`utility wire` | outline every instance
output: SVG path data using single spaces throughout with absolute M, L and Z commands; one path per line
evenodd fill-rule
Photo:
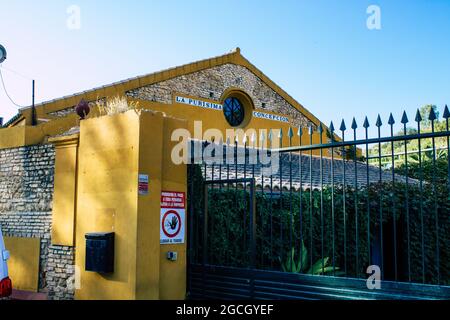
M 15 74 L 16 75 L 24 79 L 32 81 L 33 79 L 10 68 L 4 67 L 6 66 L 1 66 L 2 69 Z
M 0 65 L 0 79 L 4 90 L 6 95 L 12 104 L 19 108 L 24 108 L 24 106 L 22 106 L 14 102 L 14 101 L 10 96 L 6 88 L 3 77 L 2 71 L 2 67 Z

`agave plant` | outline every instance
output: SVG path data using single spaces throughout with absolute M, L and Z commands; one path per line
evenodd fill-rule
M 316 262 L 308 269 L 307 269 L 310 265 L 308 262 L 308 252 L 302 240 L 302 253 L 297 262 L 295 260 L 295 248 L 293 247 L 285 262 L 283 262 L 279 256 L 279 260 L 283 271 L 293 273 L 299 273 L 315 275 L 321 275 L 330 273 L 334 271 L 338 271 L 339 269 L 338 267 L 332 268 L 334 267 L 329 265 L 329 257 L 324 257 L 322 266 L 322 258 Z

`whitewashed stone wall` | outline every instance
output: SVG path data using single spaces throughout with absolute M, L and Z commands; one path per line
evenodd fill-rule
M 56 300 L 70 300 L 74 298 L 75 276 L 75 260 L 74 262 L 75 253 L 73 247 L 59 246 L 52 246 L 49 247 L 48 262 L 47 267 L 46 280 L 48 287 L 48 293 L 49 299 Z
M 249 94 L 253 100 L 256 109 L 269 111 L 291 116 L 293 126 L 306 126 L 311 122 L 294 107 L 267 85 L 258 77 L 245 67 L 232 64 L 226 64 L 224 65 L 215 67 L 190 74 L 181 76 L 168 80 L 127 92 L 127 96 L 138 99 L 168 104 L 172 104 L 172 96 L 173 92 L 177 92 L 199 97 L 218 101 L 226 90 L 231 87 L 235 87 L 243 90 Z
M 73 292 L 58 289 L 61 285 L 53 280 L 71 276 L 67 270 L 68 264 L 73 264 L 73 249 L 61 248 L 61 250 L 51 245 L 52 207 L 54 184 L 55 151 L 53 145 L 37 145 L 26 147 L 0 150 L 0 223 L 4 236 L 27 238 L 40 238 L 40 252 L 39 292 L 48 292 L 50 298 L 68 299 L 73 298 Z M 58 270 L 50 265 L 50 257 L 52 257 L 51 263 L 56 263 Z
M 71 114 L 75 114 L 76 112 L 76 106 L 71 106 L 71 107 L 60 110 L 53 112 L 48 113 L 48 115 L 54 116 L 60 118 L 65 117 Z

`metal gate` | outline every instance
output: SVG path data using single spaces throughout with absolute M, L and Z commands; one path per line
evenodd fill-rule
M 345 122 L 341 126 L 342 137 L 337 138 L 332 123 L 326 131 L 322 126 L 288 131 L 289 147 L 283 147 L 283 132 L 259 135 L 269 148 L 249 146 L 248 142 L 256 139 L 244 139 L 242 144 L 197 142 L 192 143 L 191 163 L 188 167 L 188 208 L 189 214 L 188 297 L 195 299 L 450 299 L 450 217 L 449 113 L 446 107 L 442 131 L 435 130 L 436 117 L 430 112 L 431 132 L 421 132 L 421 116 L 416 116 L 418 131 L 410 133 L 406 130 L 407 116 L 403 116 L 404 135 L 393 135 L 393 116 L 389 119 L 391 137 L 380 137 L 381 119 L 377 120 L 378 138 L 368 139 L 368 120 L 364 121 L 365 139 L 359 141 L 356 134 L 357 124 L 353 121 L 354 140 L 345 141 Z M 401 144 L 405 151 L 403 155 L 395 154 L 393 147 L 387 155 L 381 152 L 382 143 Z M 279 162 L 277 166 L 266 167 L 259 157 L 262 152 Z M 361 149 L 369 150 L 370 145 L 378 145 L 378 154 L 362 157 Z M 418 143 L 417 157 L 411 155 L 410 142 Z M 310 145 L 301 145 L 305 134 L 309 136 Z M 312 144 L 314 133 L 319 135 L 319 144 Z M 437 142 L 445 145 L 438 154 Z M 213 150 L 210 155 L 204 153 L 206 149 Z M 298 145 L 294 146 L 294 138 L 298 138 Z M 279 144 L 275 147 L 274 139 L 279 139 Z

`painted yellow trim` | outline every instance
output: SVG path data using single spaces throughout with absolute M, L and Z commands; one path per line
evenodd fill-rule
M 223 93 L 219 100 L 221 104 L 224 104 L 225 100 L 230 97 L 235 97 L 240 98 L 244 97 L 250 105 L 251 109 L 255 110 L 256 108 L 252 98 L 251 97 L 248 93 L 241 89 L 236 87 L 228 87 Z
M 219 104 L 223 105 L 227 97 L 233 96 L 240 97 L 245 96 L 251 103 L 252 112 L 256 111 L 272 115 L 281 116 L 286 117 L 290 122 L 293 119 L 288 115 L 281 115 L 278 113 L 265 109 L 261 108 L 257 108 L 254 104 L 253 99 L 243 90 L 239 88 L 235 87 L 230 87 L 223 93 L 219 100 L 215 100 L 196 96 L 191 95 L 176 91 L 173 92 L 172 99 L 172 104 L 175 106 L 188 107 L 190 106 L 188 105 L 176 102 L 176 96 L 212 103 Z M 145 108 L 150 110 L 153 108 L 149 105 L 153 103 L 156 106 L 160 107 L 161 105 L 166 106 L 170 109 L 174 107 L 168 104 L 163 104 L 160 102 L 153 102 L 151 101 L 132 98 L 128 97 L 128 101 L 138 102 L 140 106 L 141 104 L 145 104 Z M 191 107 L 196 108 L 195 105 Z M 273 121 L 272 119 L 268 121 Z
M 25 145 L 26 126 L 16 126 L 16 127 L 12 127 L 6 128 L 0 130 L 0 149 L 4 149 L 17 147 Z
M 36 106 L 38 116 L 43 118 L 48 117 L 47 113 L 62 110 L 68 107 L 74 106 L 83 98 L 88 101 L 91 101 L 113 95 L 122 94 L 127 91 L 132 90 L 185 75 L 226 64 L 233 64 L 243 66 L 256 75 L 272 89 L 306 117 L 315 125 L 319 125 L 320 121 L 315 116 L 277 85 L 261 71 L 252 64 L 244 57 L 242 56 L 239 47 L 233 52 L 228 54 L 199 61 L 155 73 L 134 78 L 87 91 L 40 104 Z M 27 124 L 30 124 L 31 110 L 28 108 L 20 111 L 27 120 Z
M 74 234 L 75 222 L 76 198 L 77 174 L 78 134 L 71 136 L 51 139 L 55 144 L 55 154 L 54 195 L 52 217 L 52 245 L 75 246 Z
M 53 143 L 59 145 L 57 146 L 68 145 L 70 146 L 74 144 L 78 144 L 79 138 L 79 134 L 72 134 L 74 135 L 66 136 L 62 136 L 50 137 L 48 140 L 49 143 Z
M 42 143 L 47 141 L 49 137 L 62 134 L 71 128 L 79 125 L 79 118 L 75 115 L 70 115 L 70 116 L 43 123 L 36 126 L 20 126 L 5 128 L 0 130 L 0 149 L 12 148 L 33 145 Z
M 8 127 L 8 128 L 16 126 L 22 122 L 20 121 L 23 121 L 25 119 L 23 115 L 20 116 L 20 117 L 11 123 Z
M 160 277 L 159 298 L 163 300 L 184 300 L 186 297 L 187 269 L 187 237 L 188 229 L 185 227 L 185 240 L 184 244 L 172 245 L 160 245 Z M 183 192 L 187 194 L 187 166 L 183 164 L 181 165 L 176 165 L 172 162 L 171 155 L 173 147 L 179 142 L 172 142 L 171 137 L 174 130 L 181 128 L 187 128 L 188 124 L 186 120 L 180 120 L 168 117 L 164 117 L 164 123 L 162 140 L 163 144 L 161 166 L 162 172 L 161 189 L 165 191 L 170 191 Z M 178 260 L 174 262 L 167 260 L 167 254 L 170 250 L 178 253 Z M 189 217 L 188 208 L 186 207 L 185 224 L 186 227 Z
M 162 167 L 163 135 L 164 119 L 163 114 L 159 113 L 142 111 L 138 117 L 138 135 L 137 139 L 139 153 L 138 158 L 138 170 L 139 174 L 147 174 L 149 177 L 149 195 L 139 195 L 135 193 L 137 204 L 136 247 L 136 299 L 140 300 L 147 299 L 155 300 L 160 298 L 161 274 L 160 263 L 159 226 L 161 185 L 163 173 Z M 137 177 L 133 182 L 137 185 Z
M 183 97 L 195 100 L 200 100 L 206 102 L 217 104 L 219 104 L 222 102 L 212 99 L 195 96 L 188 94 L 176 91 L 173 91 L 172 94 L 172 104 L 176 105 L 180 105 L 185 106 L 185 104 L 179 103 L 176 101 L 176 97 L 179 96 L 179 97 Z M 135 99 L 131 98 L 129 98 L 133 101 Z
M 246 92 L 241 89 L 234 87 L 230 87 L 225 90 L 220 99 L 220 104 L 224 105 L 226 98 L 236 98 L 242 103 L 245 110 L 245 115 L 244 120 L 241 125 L 240 125 L 235 128 L 246 128 L 251 121 L 253 117 L 253 111 L 255 110 L 255 106 L 252 98 Z

